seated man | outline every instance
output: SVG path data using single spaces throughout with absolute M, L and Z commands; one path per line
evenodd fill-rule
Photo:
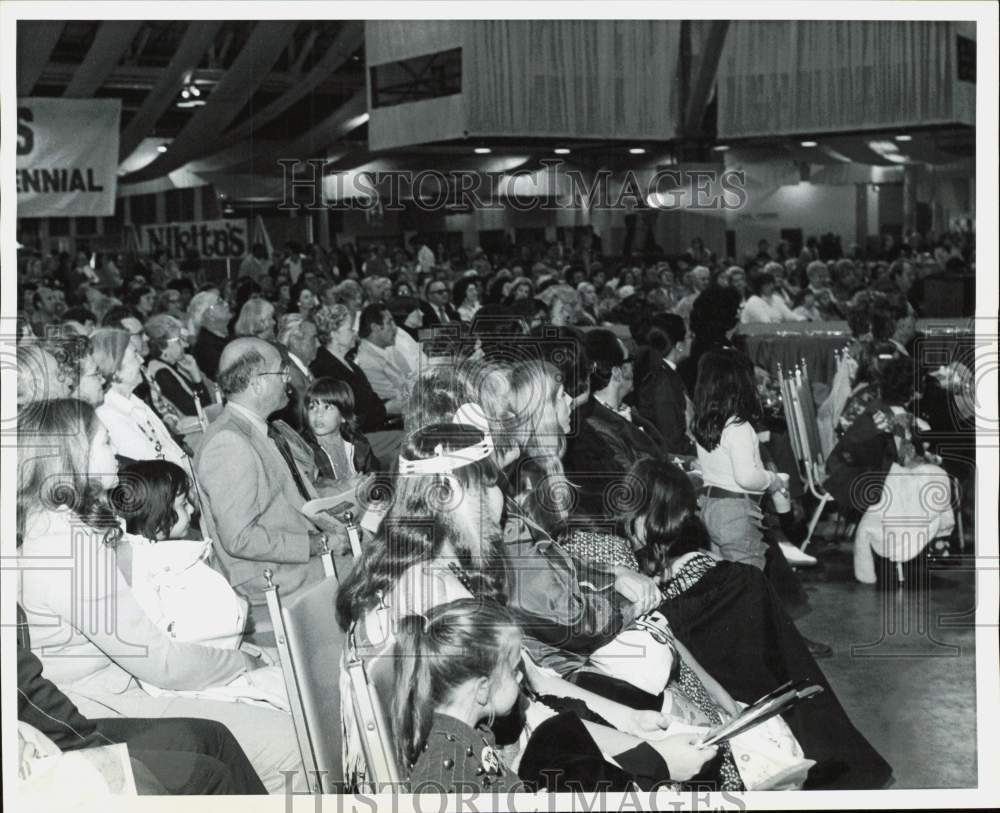
M 676 314 L 662 313 L 653 316 L 645 342 L 648 346 L 650 355 L 650 366 L 640 386 L 637 408 L 641 416 L 652 423 L 663 438 L 665 450 L 671 454 L 692 456 L 695 452 L 693 443 L 687 432 L 692 407 L 685 388 L 683 380 L 677 370 L 677 363 L 686 355 L 688 347 L 686 329 L 683 319 Z
M 406 359 L 396 348 L 397 325 L 390 311 L 384 304 L 375 303 L 367 306 L 361 311 L 359 329 L 359 343 L 355 361 L 368 379 L 372 388 L 384 404 L 386 413 L 390 416 L 402 415 L 409 399 L 416 371 L 411 369 Z
M 579 486 L 580 513 L 592 516 L 606 516 L 605 496 L 613 485 L 623 478 L 635 461 L 646 456 L 660 457 L 665 454 L 662 437 L 656 428 L 622 402 L 633 386 L 632 361 L 623 343 L 609 329 L 595 329 L 585 335 L 586 351 L 593 365 L 590 397 L 576 410 L 577 432 L 570 440 L 564 460 L 567 478 Z
M 323 578 L 323 567 L 318 557 L 328 537 L 300 511 L 305 502 L 317 496 L 313 483 L 316 475 L 314 458 L 307 444 L 289 426 L 268 425 L 267 417 L 286 405 L 289 374 L 279 351 L 269 342 L 254 338 L 239 338 L 226 346 L 220 361 L 219 384 L 228 401 L 221 415 L 208 426 L 194 463 L 204 496 L 204 510 L 219 558 L 233 588 L 250 602 L 252 617 L 266 617 L 264 569 L 270 569 L 285 598 Z

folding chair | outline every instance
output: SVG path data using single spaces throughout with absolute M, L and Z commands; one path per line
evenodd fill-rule
M 372 792 L 382 792 L 388 785 L 399 786 L 404 774 L 397 761 L 385 709 L 391 707 L 392 669 L 391 659 L 386 657 L 376 660 L 370 670 L 351 648 L 352 654 L 346 666 L 351 688 L 351 696 L 366 766 L 366 788 Z
M 810 521 L 805 539 L 800 547 L 805 550 L 809 543 L 827 503 L 833 499 L 822 487 L 822 482 L 825 477 L 825 462 L 822 457 L 814 402 L 806 364 L 804 359 L 791 375 L 786 375 L 779 364 L 777 369 L 792 449 L 799 466 L 799 471 L 809 490 L 820 501 Z
M 264 573 L 267 585 L 265 593 L 303 765 L 310 791 L 314 793 L 343 792 L 343 769 L 341 757 L 341 730 L 339 678 L 341 658 L 345 643 L 345 636 L 335 621 L 333 612 L 338 585 L 331 554 L 325 554 L 323 559 L 328 578 L 303 590 L 287 601 L 282 601 L 278 586 L 272 582 L 273 573 L 268 568 Z

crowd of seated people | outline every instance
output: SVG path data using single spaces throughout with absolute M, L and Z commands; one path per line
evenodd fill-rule
M 711 782 L 721 789 L 883 787 L 892 770 L 852 724 L 814 660 L 824 647 L 801 637 L 791 619 L 769 496 L 787 485 L 756 436 L 760 417 L 752 366 L 733 337 L 740 322 L 847 317 L 855 336 L 832 420 L 831 494 L 844 503 L 858 468 L 912 464 L 920 443 L 913 394 L 899 383 L 913 333 L 914 265 L 924 256 L 908 250 L 878 259 L 837 255 L 815 240 L 797 257 L 762 246 L 740 266 L 694 242 L 681 257 L 626 263 L 613 275 L 594 251 L 576 257 L 562 247 L 506 246 L 500 257 L 460 256 L 419 238 L 406 248 L 326 251 L 292 245 L 272 257 L 255 245 L 235 282 L 207 282 L 191 258 L 106 259 L 98 268 L 22 258 L 18 342 L 18 544 L 24 572 L 21 580 L 20 717 L 63 751 L 126 743 L 139 790 L 150 793 L 273 793 L 307 788 L 284 685 L 268 638 L 265 569 L 289 599 L 325 578 L 320 556 L 350 551 L 344 527 L 317 524 L 302 511 L 306 502 L 349 484 L 388 483 L 389 502 L 364 514 L 361 561 L 348 563 L 332 621 L 351 631 L 354 650 L 394 692 L 390 732 L 397 758 L 412 784 L 556 790 L 606 779 L 616 788 Z M 698 735 L 790 678 L 811 680 L 827 691 L 774 726 L 781 753 L 768 755 L 759 737 L 700 749 Z M 150 589 L 152 550 L 196 559 L 186 608 Z M 365 766 L 344 705 L 348 778 L 362 784 Z M 32 560 L 72 556 L 77 574 L 32 567 Z M 951 240 L 945 263 L 971 259 Z M 882 432 L 877 460 L 858 456 Z M 204 610 L 204 627 L 183 620 Z

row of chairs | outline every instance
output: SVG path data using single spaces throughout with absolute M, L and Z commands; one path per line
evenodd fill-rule
M 350 688 L 350 697 L 342 698 L 339 681 L 343 655 L 350 642 L 334 620 L 333 611 L 339 584 L 333 552 L 327 548 L 322 554 L 325 578 L 287 600 L 282 598 L 269 570 L 265 571 L 267 604 L 301 755 L 310 791 L 315 794 L 345 792 L 345 780 L 342 753 L 341 703 L 351 702 L 366 765 L 366 785 L 374 790 L 400 785 L 401 774 L 393 749 L 381 695 L 377 683 L 371 679 L 362 660 L 353 653 L 348 657 L 346 667 Z M 344 517 L 354 557 L 361 555 L 360 531 L 349 511 Z

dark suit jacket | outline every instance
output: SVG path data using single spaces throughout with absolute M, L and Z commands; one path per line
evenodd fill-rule
M 605 503 L 609 489 L 623 481 L 624 476 L 634 462 L 644 457 L 663 457 L 665 453 L 662 438 L 654 426 L 633 411 L 632 423 L 601 404 L 592 396 L 577 411 L 577 431 L 569 443 L 563 462 L 568 479 L 579 487 L 579 513 L 590 515 L 609 516 L 609 511 Z
M 17 605 L 17 656 L 18 720 L 30 725 L 48 737 L 63 751 L 108 744 L 107 739 L 101 736 L 94 722 L 83 716 L 69 698 L 54 684 L 42 675 L 43 664 L 31 650 L 27 622 L 22 608 Z
M 315 378 L 328 377 L 347 383 L 351 387 L 355 401 L 355 409 L 359 427 L 362 432 L 377 432 L 385 425 L 387 415 L 384 403 L 373 390 L 369 381 L 363 370 L 349 359 L 346 365 L 337 358 L 324 347 L 320 347 L 310 369 Z
M 874 413 L 889 409 L 881 400 L 875 400 L 855 421 L 834 448 L 827 461 L 827 478 L 823 484 L 842 510 L 855 518 L 880 500 L 885 479 L 893 463 L 898 461 L 898 455 L 894 434 L 878 429 L 873 418 Z
M 430 303 L 420 300 L 420 307 L 424 316 L 423 327 L 432 327 L 441 325 L 442 323 L 438 315 Z M 462 320 L 455 308 L 450 303 L 445 306 L 445 311 L 452 322 L 457 323 Z
M 323 578 L 321 560 L 310 556 L 309 532 L 319 529 L 300 512 L 304 500 L 285 461 L 274 442 L 231 405 L 227 405 L 219 417 L 209 425 L 195 459 L 195 466 L 203 495 L 203 513 L 222 569 L 237 592 L 259 607 L 265 603 L 263 570 L 271 569 L 284 597 Z M 288 426 L 283 433 L 304 478 L 314 482 L 317 477 L 311 448 Z
M 640 414 L 654 425 L 662 437 L 666 451 L 672 454 L 690 455 L 694 453 L 693 445 L 686 432 L 686 390 L 680 374 L 672 368 L 662 358 L 652 362 L 645 378 L 640 383 L 637 407 Z

